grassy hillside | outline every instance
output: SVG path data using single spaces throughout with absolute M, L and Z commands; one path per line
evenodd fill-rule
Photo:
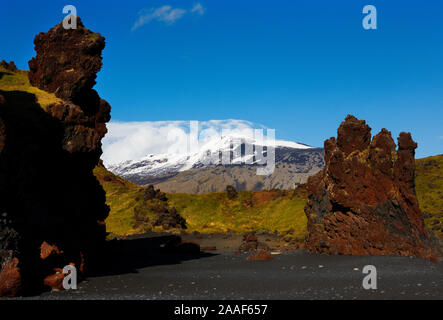
M 37 103 L 44 108 L 50 104 L 57 102 L 62 102 L 54 94 L 46 92 L 35 87 L 31 85 L 28 78 L 27 71 L 22 70 L 12 71 L 0 66 L 0 91 L 22 91 L 36 95 Z
M 94 170 L 95 175 L 102 185 L 106 192 L 107 204 L 111 207 L 111 211 L 106 221 L 108 232 L 118 235 L 134 234 L 137 231 L 133 229 L 135 223 L 134 208 L 137 204 L 137 199 L 143 195 L 143 188 L 115 175 L 99 164 Z
M 439 238 L 443 238 L 443 155 L 436 156 L 416 160 L 416 191 L 420 207 L 425 215 L 425 223 Z
M 236 199 L 229 200 L 226 192 L 198 194 L 172 193 L 167 194 L 167 207 L 175 207 L 180 215 L 186 219 L 188 232 L 197 231 L 202 233 L 227 232 L 242 233 L 253 230 L 267 232 L 277 232 L 290 235 L 295 238 L 301 240 L 306 234 L 306 218 L 304 212 L 307 194 L 305 189 L 301 187 L 295 192 L 279 190 L 267 191 L 239 191 Z M 149 230 L 162 231 L 162 227 L 153 227 L 151 223 L 145 223 L 141 225 L 135 220 L 134 209 L 142 204 L 144 188 L 116 176 L 101 166 L 95 168 L 95 174 L 103 186 L 107 194 L 107 203 L 111 208 L 111 212 L 106 222 L 108 231 L 116 235 L 124 235 L 133 234 Z M 416 189 L 421 209 L 425 212 L 425 221 L 428 227 L 439 237 L 443 237 L 441 229 L 443 218 L 443 155 L 417 160 L 417 168 Z M 156 212 L 147 210 L 146 215 L 151 222 L 155 220 Z
M 237 198 L 229 200 L 226 192 L 199 194 L 187 194 L 181 193 L 167 194 L 167 206 L 176 208 L 178 212 L 187 222 L 187 232 L 198 231 L 202 233 L 225 232 L 243 233 L 251 230 L 272 232 L 277 231 L 284 234 L 288 234 L 298 239 L 303 239 L 306 233 L 306 218 L 303 210 L 306 200 L 306 189 L 300 188 L 297 192 L 280 190 L 251 192 L 247 191 L 239 191 Z M 107 203 L 111 208 L 111 213 L 106 221 L 108 232 L 117 235 L 127 235 L 150 230 L 161 231 L 161 227 L 153 227 L 150 223 L 135 227 L 136 221 L 133 210 L 142 203 L 144 189 L 107 171 L 103 166 L 97 166 L 94 172 L 98 179 L 102 184 L 107 194 Z M 156 214 L 152 211 L 148 216 L 150 221 L 154 220 Z
M 196 230 L 202 232 L 226 232 L 230 231 L 241 233 L 253 230 L 267 232 L 289 233 L 298 239 L 303 239 L 306 233 L 306 218 L 304 212 L 306 193 L 301 187 L 297 192 L 277 190 L 252 192 L 248 191 L 239 191 L 236 199 L 229 200 L 225 192 L 193 195 L 187 194 L 167 194 L 169 201 L 187 221 L 188 228 L 192 231 Z

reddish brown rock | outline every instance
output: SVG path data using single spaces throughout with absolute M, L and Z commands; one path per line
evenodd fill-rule
M 64 273 L 63 275 L 63 270 L 59 268 L 57 268 L 53 269 L 54 273 L 44 278 L 43 283 L 44 281 L 44 285 L 50 288 L 54 291 L 59 291 L 64 290 L 63 285 L 63 281 L 65 277 Z
M 104 46 L 104 38 L 86 29 L 79 19 L 77 30 L 65 30 L 60 23 L 46 33 L 40 33 L 35 39 L 36 57 L 31 60 L 29 76 L 31 83 L 39 88 L 56 94 L 63 101 L 41 108 L 33 93 L 17 91 L 0 91 L 2 98 L 0 104 L 0 203 L 0 278 L 9 283 L 16 283 L 13 270 L 17 271 L 20 277 L 19 288 L 14 294 L 34 294 L 50 283 L 50 288 L 58 288 L 60 275 L 53 269 L 60 269 L 70 263 L 76 264 L 81 272 L 93 266 L 98 259 L 106 238 L 106 227 L 104 222 L 110 210 L 106 204 L 105 192 L 93 174 L 94 167 L 98 164 L 101 153 L 101 140 L 106 132 L 106 123 L 110 118 L 110 106 L 92 88 L 101 65 L 101 51 Z M 11 269 L 10 264 L 15 259 L 21 263 L 16 269 Z M 9 62 L 8 68 L 14 68 Z
M 241 254 L 241 252 L 245 252 L 254 251 L 258 249 L 259 243 L 257 238 L 255 232 L 249 232 L 245 234 L 244 233 L 242 242 L 238 250 Z
M 142 202 L 139 198 L 139 204 L 134 208 L 134 216 L 136 221 L 134 228 L 149 230 L 153 227 L 161 227 L 165 230 L 176 229 L 187 229 L 186 221 L 174 207 L 169 207 L 167 200 L 166 194 L 158 189 L 155 189 L 153 185 L 150 185 L 144 190 Z M 152 212 L 152 211 L 156 213 L 156 217 L 152 219 L 148 217 Z
M 239 249 L 235 252 L 238 253 L 242 253 L 259 250 L 260 251 L 269 251 L 270 249 L 268 245 L 264 243 L 259 242 L 255 232 L 249 232 L 243 235 L 242 243 L 239 247 Z
M 260 250 L 250 255 L 246 258 L 246 260 L 253 261 L 259 261 L 272 260 L 274 259 L 272 255 L 269 252 Z
M 0 297 L 14 297 L 20 292 L 21 288 L 21 278 L 20 271 L 18 266 L 18 262 L 19 262 L 17 258 L 13 258 L 11 262 L 3 266 L 2 267 L 2 271 L 0 274 Z
M 48 92 L 55 93 L 56 96 L 65 100 L 71 100 L 78 103 L 82 96 L 87 96 L 91 94 L 91 89 L 95 85 L 96 73 L 101 69 L 102 63 L 101 51 L 105 48 L 105 41 L 104 37 L 85 28 L 79 17 L 77 17 L 77 28 L 68 30 L 64 29 L 62 23 L 58 24 L 46 33 L 40 33 L 34 38 L 35 50 L 38 55 L 29 61 L 29 78 L 32 85 L 40 88 Z
M 56 247 L 58 246 L 48 244 L 45 240 L 40 247 L 40 257 L 43 261 L 44 260 L 53 255 L 59 255 L 63 253 L 63 251 L 61 251 Z
M 208 246 L 207 247 L 203 247 L 202 246 L 201 251 L 215 251 L 217 250 L 216 246 Z
M 335 254 L 370 255 L 392 254 L 430 258 L 436 253 L 434 241 L 424 225 L 423 215 L 419 208 L 414 188 L 414 172 L 415 168 L 414 155 L 417 145 L 412 139 L 410 133 L 401 133 L 398 139 L 398 151 L 389 131 L 384 129 L 371 139 L 370 128 L 364 121 L 348 115 L 339 127 L 337 139 L 331 138 L 325 141 L 325 168 L 317 174 L 309 178 L 307 186 L 309 193 L 308 202 L 305 210 L 308 220 L 308 234 L 305 247 L 311 251 Z
M 151 184 L 146 187 L 146 188 L 143 195 L 144 200 L 147 201 L 155 199 L 157 199 L 161 201 L 167 201 L 167 198 L 165 193 L 160 191 L 159 189 L 155 189 L 153 185 Z
M 171 207 L 173 208 L 166 208 L 163 212 L 159 213 L 157 219 L 153 222 L 153 226 L 162 226 L 163 229 L 166 230 L 174 228 L 182 229 L 186 229 L 186 220 L 179 214 L 175 208 L 176 207 Z
M 4 60 L 0 61 L 0 67 L 1 67 L 9 71 L 15 72 L 16 70 L 17 72 L 17 68 L 14 62 L 12 61 L 9 62 L 9 63 Z
M 68 153 L 83 152 L 101 152 L 101 140 L 107 132 L 106 124 L 110 119 L 110 106 L 105 100 L 99 99 L 96 103 L 96 113 L 90 114 L 80 106 L 68 102 L 64 103 L 54 104 L 47 107 L 46 112 L 54 118 L 64 122 L 63 147 Z

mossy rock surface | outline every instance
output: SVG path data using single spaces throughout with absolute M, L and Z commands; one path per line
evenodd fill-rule
M 49 93 L 31 85 L 28 78 L 28 71 L 20 70 L 12 71 L 1 66 L 0 67 L 0 91 L 10 91 L 25 92 L 30 93 L 35 95 L 37 102 L 41 107 L 45 109 L 48 105 L 59 102 L 60 102 L 61 104 L 62 100 L 56 97 L 54 93 Z

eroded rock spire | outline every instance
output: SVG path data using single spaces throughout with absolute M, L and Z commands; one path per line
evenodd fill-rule
M 415 167 L 414 156 L 417 145 L 412 139 L 410 134 L 402 132 L 398 139 L 398 150 L 388 130 L 384 129 L 371 139 L 371 129 L 364 121 L 348 115 L 338 129 L 337 139 L 331 138 L 325 141 L 325 168 L 317 174 L 309 178 L 307 187 L 310 194 L 305 210 L 308 220 L 308 236 L 306 242 L 307 248 L 312 251 L 336 254 L 369 255 L 393 254 L 431 258 L 435 257 L 435 250 L 433 241 L 425 226 L 422 212 L 420 211 L 414 188 L 414 177 Z

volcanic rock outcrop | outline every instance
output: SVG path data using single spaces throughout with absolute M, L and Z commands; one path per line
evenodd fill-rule
M 248 232 L 243 235 L 242 242 L 239 247 L 236 253 L 244 253 L 252 251 L 258 251 L 256 250 L 263 251 L 268 251 L 269 247 L 264 243 L 259 242 L 255 232 Z
M 32 85 L 48 92 L 55 93 L 56 96 L 65 100 L 78 100 L 82 98 L 91 98 L 91 95 L 95 95 L 91 89 L 95 84 L 96 74 L 101 69 L 102 63 L 101 53 L 105 46 L 105 39 L 99 34 L 86 29 L 78 16 L 77 19 L 77 29 L 65 30 L 62 24 L 57 25 L 47 33 L 40 33 L 34 38 L 35 49 L 38 55 L 29 61 L 29 80 Z
M 61 23 L 47 32 L 37 35 L 34 42 L 37 55 L 29 63 L 30 69 L 29 78 L 32 85 L 54 94 L 63 100 L 44 107 L 38 104 L 34 94 L 23 91 L 0 91 L 0 201 L 0 296 L 10 296 L 40 292 L 46 286 L 60 288 L 60 271 L 65 265 L 74 264 L 80 274 L 92 266 L 105 240 L 106 234 L 104 221 L 110 211 L 105 202 L 105 193 L 93 174 L 93 168 L 97 165 L 101 152 L 101 140 L 106 132 L 106 124 L 110 119 L 110 105 L 93 90 L 96 74 L 101 68 L 101 53 L 105 43 L 103 37 L 86 29 L 78 17 L 77 29 L 65 30 Z
M 9 71 L 15 72 L 16 70 L 17 72 L 17 68 L 14 62 L 12 61 L 9 62 L 9 63 L 4 60 L 3 60 L 1 61 L 0 62 L 0 66 Z
M 227 195 L 228 199 L 232 200 L 236 198 L 237 198 L 238 194 L 236 189 L 232 185 L 228 185 L 226 188 Z
M 136 228 L 141 228 L 146 231 L 155 226 L 161 226 L 164 230 L 175 229 L 186 229 L 186 221 L 178 212 L 175 207 L 169 207 L 168 204 L 166 194 L 157 189 L 155 189 L 153 185 L 149 185 L 145 190 L 143 194 L 143 199 L 134 209 L 134 214 L 136 222 L 134 226 Z M 155 213 L 155 217 L 153 217 L 152 224 L 149 224 L 150 220 L 148 216 L 151 213 Z
M 173 228 L 186 229 L 186 220 L 179 214 L 175 208 L 176 207 L 172 207 L 172 208 L 163 209 L 165 210 L 159 214 L 158 218 L 154 221 L 153 225 L 156 226 L 162 226 L 164 230 L 168 230 Z
M 247 257 L 246 260 L 251 261 L 261 261 L 272 260 L 274 259 L 272 255 L 269 252 L 260 250 L 255 253 L 252 254 Z
M 325 168 L 317 174 L 309 178 L 307 186 L 309 196 L 305 210 L 308 220 L 308 234 L 305 245 L 310 251 L 335 254 L 368 255 L 381 255 L 390 254 L 421 257 L 434 259 L 437 251 L 433 238 L 424 225 L 423 215 L 419 208 L 415 193 L 414 178 L 415 165 L 414 156 L 417 145 L 412 139 L 410 133 L 401 132 L 398 141 L 398 151 L 389 131 L 384 129 L 371 139 L 371 129 L 364 121 L 348 115 L 338 129 L 337 139 L 331 138 L 325 141 Z

